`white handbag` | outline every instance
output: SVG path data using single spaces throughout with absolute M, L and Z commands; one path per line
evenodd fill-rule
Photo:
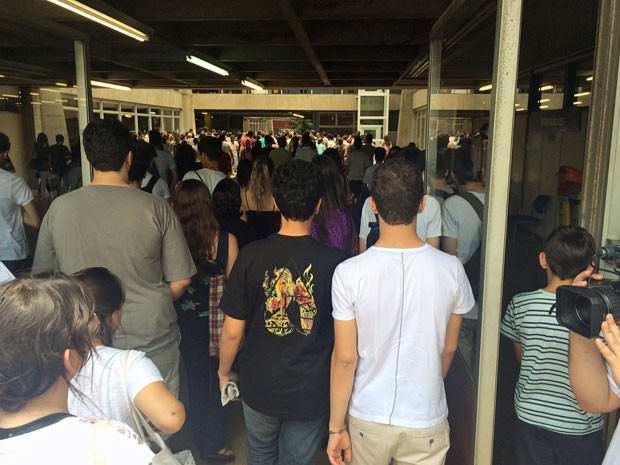
M 159 433 L 154 430 L 149 422 L 137 408 L 130 399 L 132 414 L 137 428 L 136 432 L 152 450 L 154 445 L 158 450 L 152 460 L 151 465 L 197 465 L 190 450 L 184 450 L 177 453 L 173 454 Z M 121 361 L 123 376 L 127 376 L 126 368 L 129 351 L 125 349 L 121 357 Z

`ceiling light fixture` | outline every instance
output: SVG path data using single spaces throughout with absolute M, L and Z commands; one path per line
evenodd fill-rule
M 100 24 L 130 37 L 141 42 L 148 41 L 150 36 L 116 19 L 86 5 L 74 0 L 48 0 L 48 1 L 75 13 Z
M 6 76 L 4 74 L 0 74 L 0 78 L 5 78 Z
M 108 88 L 117 90 L 130 91 L 131 89 L 130 87 L 101 81 L 93 80 L 91 80 L 91 85 L 94 86 Z
M 590 76 L 586 78 L 586 81 L 590 82 L 593 81 L 593 76 Z
M 539 103 L 543 103 L 550 102 L 550 99 L 546 98 L 547 99 L 543 99 L 539 100 Z
M 550 107 L 547 105 L 543 105 L 538 107 L 541 109 L 546 109 Z
M 264 87 L 257 81 L 248 77 L 247 76 L 244 80 L 240 80 L 242 85 L 257 91 L 264 91 Z
M 478 89 L 481 93 L 482 92 L 488 91 L 492 89 L 492 84 L 488 84 L 488 85 L 483 86 Z
M 574 97 L 579 97 L 586 96 L 591 94 L 591 92 L 582 92 L 578 93 L 576 93 L 575 92 Z
M 552 85 L 544 85 L 546 86 L 542 86 L 538 89 L 541 91 L 549 91 L 554 89 L 554 86 Z
M 67 84 L 62 82 L 56 82 L 55 85 L 59 87 L 67 87 Z
M 300 118 L 305 118 L 305 116 L 295 113 L 292 113 L 293 116 Z
M 572 105 L 580 105 L 584 103 L 581 101 L 576 101 L 572 103 L 574 104 Z
M 520 108 L 516 110 L 518 112 L 527 110 L 524 108 Z
M 187 62 L 188 62 L 206 69 L 215 73 L 222 76 L 227 76 L 230 74 L 223 64 L 220 63 L 213 59 L 207 57 L 203 55 L 201 56 L 197 56 L 196 52 L 190 51 L 186 57 Z

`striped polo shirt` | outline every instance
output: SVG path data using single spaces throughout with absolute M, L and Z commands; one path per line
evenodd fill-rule
M 594 432 L 603 427 L 602 415 L 588 413 L 580 409 L 572 390 L 569 378 L 568 365 L 569 330 L 557 324 L 554 310 L 550 315 L 550 309 L 556 300 L 556 295 L 541 289 L 516 295 L 509 304 L 501 325 L 501 333 L 515 342 L 520 344 L 523 352 L 520 373 L 515 392 L 515 408 L 518 418 L 527 423 L 558 433 L 572 435 L 582 435 Z

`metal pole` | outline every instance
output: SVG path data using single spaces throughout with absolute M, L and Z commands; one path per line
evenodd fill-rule
M 93 107 L 91 86 L 90 81 L 90 55 L 88 42 L 84 40 L 75 40 L 74 43 L 76 70 L 76 74 L 78 101 L 78 120 L 81 150 L 81 157 L 82 177 L 83 185 L 89 185 L 92 179 L 93 171 L 91 166 L 86 157 L 83 144 L 83 139 L 82 135 L 85 128 L 92 119 L 93 115 L 92 111 Z
M 436 104 L 435 96 L 439 93 L 441 85 L 441 73 L 442 39 L 433 39 L 430 41 L 429 52 L 428 89 L 427 94 L 427 133 L 426 156 L 426 192 L 430 193 L 432 181 L 436 176 L 437 152 L 437 133 L 438 111 L 433 109 Z
M 614 123 L 613 119 L 615 102 L 611 95 L 615 95 L 618 78 L 618 73 L 620 50 L 618 43 L 620 39 L 620 3 L 616 0 L 600 0 L 599 5 L 599 11 L 594 66 L 594 76 L 592 88 L 592 103 L 588 120 L 586 151 L 584 165 L 583 195 L 582 199 L 580 225 L 586 228 L 598 242 L 602 240 L 607 179 L 609 171 L 609 163 Z
M 483 241 L 485 245 L 482 258 L 482 311 L 480 323 L 480 358 L 476 407 L 476 418 L 474 460 L 475 465 L 492 465 L 497 375 L 499 351 L 499 328 L 501 313 L 504 266 L 504 254 L 506 237 L 512 151 L 512 144 L 515 113 L 515 101 L 522 9 L 522 0 L 498 0 L 490 120 L 490 154 L 487 158 L 487 198 L 485 206 L 485 220 L 483 224 Z

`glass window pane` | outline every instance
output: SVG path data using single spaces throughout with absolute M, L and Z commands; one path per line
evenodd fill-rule
M 172 110 L 168 109 L 164 109 L 163 111 L 163 115 L 166 116 L 171 116 L 172 114 Z
M 319 118 L 319 123 L 321 127 L 326 126 L 335 126 L 336 124 L 336 114 L 334 113 L 320 113 Z
M 369 116 L 383 116 L 384 112 L 384 96 L 360 96 L 361 100 L 360 107 L 360 117 Z
M 107 110 L 118 111 L 118 103 L 108 102 L 102 102 L 103 109 L 104 111 Z
M 124 113 L 134 113 L 135 109 L 134 105 L 126 104 L 121 104 L 121 112 Z
M 352 127 L 356 124 L 354 123 L 355 117 L 355 113 L 351 112 L 349 113 L 338 113 L 337 116 L 337 124 L 340 126 L 348 126 Z
M 143 114 L 147 114 L 149 113 L 149 109 L 146 107 L 138 107 L 137 110 L 138 113 Z

